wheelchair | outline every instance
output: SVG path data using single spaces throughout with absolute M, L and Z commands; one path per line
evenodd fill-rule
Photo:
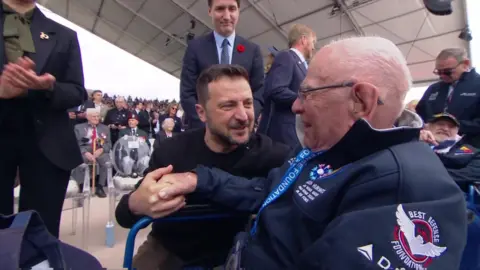
M 187 222 L 195 220 L 223 220 L 231 218 L 236 218 L 245 216 L 246 215 L 216 208 L 210 205 L 188 205 L 181 210 L 167 217 L 156 219 L 148 217 L 144 217 L 135 224 L 130 230 L 127 237 L 124 258 L 123 267 L 130 270 L 133 270 L 133 262 L 135 239 L 139 231 L 147 227 L 153 222 Z M 214 268 L 192 265 L 188 265 L 183 268 L 185 270 L 211 270 Z

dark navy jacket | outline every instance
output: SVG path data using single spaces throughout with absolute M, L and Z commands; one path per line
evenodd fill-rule
M 447 103 L 447 99 L 450 84 L 448 84 L 442 81 L 432 84 L 426 91 L 416 107 L 417 112 L 422 118 L 426 122 L 430 120 L 436 114 L 444 112 L 445 106 L 447 104 L 448 106 L 446 112 L 455 116 L 460 121 L 460 134 L 480 135 L 480 75 L 473 68 L 470 72 L 466 72 L 462 75 L 454 89 L 454 90 L 451 102 Z
M 297 98 L 300 86 L 306 75 L 307 71 L 305 65 L 294 51 L 290 50 L 286 50 L 278 53 L 265 80 L 264 97 L 265 104 L 262 116 L 262 120 L 259 125 L 258 132 L 263 133 L 270 137 L 274 141 L 286 144 L 294 148 L 298 146 L 299 142 L 295 130 L 295 116 L 292 110 L 292 105 Z
M 278 199 L 266 207 L 260 216 L 257 234 L 249 239 L 241 257 L 244 269 L 276 270 L 280 269 L 323 270 L 397 269 L 458 269 L 461 257 L 466 241 L 466 207 L 463 194 L 428 145 L 417 140 L 422 122 L 418 120 L 415 128 L 402 127 L 385 130 L 373 130 L 366 121 L 358 120 L 341 141 L 328 151 L 307 163 L 295 184 Z M 204 167 L 197 168 L 198 182 L 196 191 L 216 202 L 238 209 L 256 211 L 272 189 L 279 185 L 288 165 L 272 170 L 267 179 L 255 178 L 247 182 L 241 178 L 232 176 L 220 170 Z M 329 164 L 334 172 L 326 177 L 318 179 L 319 168 Z
M 437 153 L 437 154 L 451 176 L 460 186 L 464 191 L 468 191 L 468 184 L 480 180 L 480 150 L 468 143 L 468 139 L 466 135 L 464 138 L 457 142 L 445 153 Z

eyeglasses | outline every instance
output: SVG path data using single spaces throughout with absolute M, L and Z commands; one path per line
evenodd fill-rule
M 349 87 L 353 87 L 356 83 L 352 81 L 347 81 L 345 82 L 322 86 L 321 87 L 307 88 L 301 89 L 298 94 L 298 98 L 303 102 L 306 99 L 307 93 L 320 90 L 327 90 L 331 89 Z M 383 101 L 379 98 L 377 101 L 378 106 L 379 105 L 384 105 Z
M 171 110 L 177 110 L 179 108 L 175 107 L 172 107 Z
M 434 69 L 433 73 L 438 76 L 442 75 L 451 76 L 454 72 L 457 67 L 463 63 L 458 63 L 455 67 L 451 68 L 439 69 Z

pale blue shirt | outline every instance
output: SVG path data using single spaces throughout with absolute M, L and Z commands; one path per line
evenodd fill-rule
M 235 38 L 235 32 L 233 33 L 228 37 L 224 37 L 214 31 L 214 36 L 216 44 L 217 50 L 218 59 L 218 63 L 220 63 L 221 59 L 222 47 L 223 40 L 226 38 L 227 39 L 229 43 L 228 47 L 229 53 L 229 62 L 231 65 L 232 61 L 233 49 Z
M 306 69 L 308 70 L 308 64 L 303 54 L 295 48 L 290 48 L 290 50 L 291 50 L 297 54 L 300 59 L 301 63 L 303 63 Z

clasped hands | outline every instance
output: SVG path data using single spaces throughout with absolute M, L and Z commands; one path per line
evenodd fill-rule
M 9 99 L 24 95 L 26 94 L 29 89 L 36 90 L 45 90 L 52 89 L 56 80 L 54 76 L 48 73 L 38 76 L 35 72 L 35 64 L 29 57 L 21 57 L 14 63 L 9 63 L 4 66 L 3 72 L 0 76 L 0 99 Z
M 185 195 L 195 191 L 197 183 L 197 178 L 195 174 L 191 173 L 179 173 L 171 174 L 173 168 L 170 164 L 170 166 L 158 169 L 151 172 L 146 175 L 137 190 L 130 195 L 128 204 L 131 211 L 137 215 L 145 215 L 154 218 L 159 218 L 167 216 L 177 211 L 186 205 Z

